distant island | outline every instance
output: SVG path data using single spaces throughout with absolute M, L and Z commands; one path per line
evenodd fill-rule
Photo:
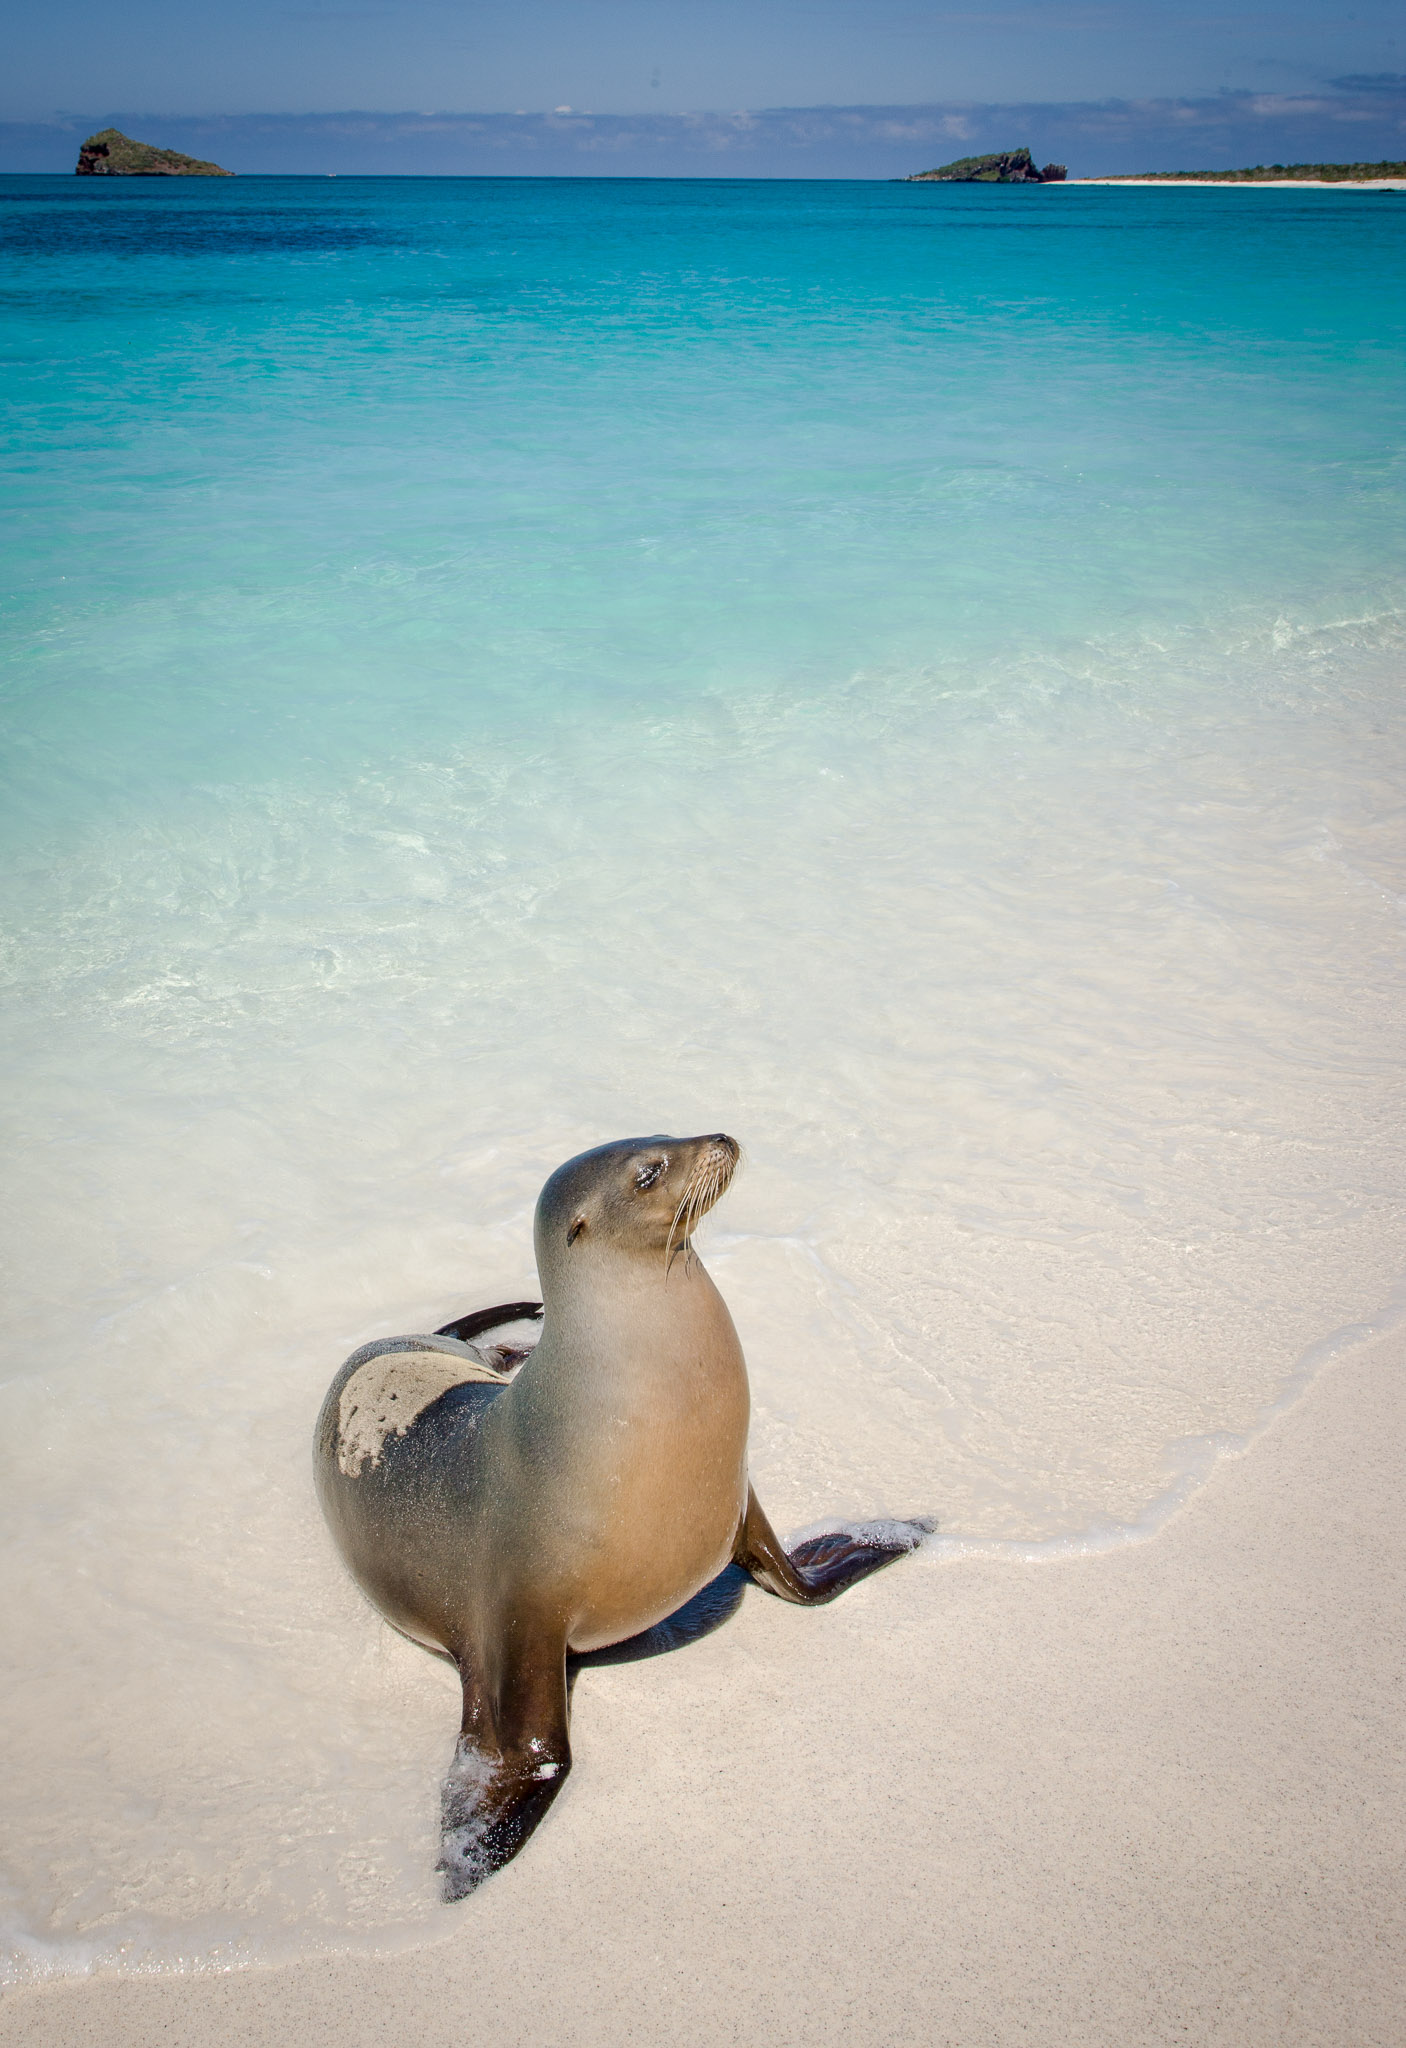
M 1307 182 L 1331 183 L 1376 181 L 1386 179 L 1406 179 L 1406 162 L 1381 161 L 1376 163 L 1274 165 L 1222 171 L 1188 171 L 1133 174 L 1110 174 L 1098 179 L 1099 183 L 1128 182 L 1264 183 Z
M 82 145 L 76 167 L 76 176 L 205 176 L 228 177 L 234 174 L 211 162 L 197 159 L 175 150 L 164 149 L 134 140 L 112 127 L 91 135 Z
M 951 182 L 1030 183 L 1063 182 L 1067 176 L 1066 166 L 1050 163 L 1042 169 L 1036 167 L 1027 148 L 963 158 L 938 168 L 910 175 L 899 182 Z

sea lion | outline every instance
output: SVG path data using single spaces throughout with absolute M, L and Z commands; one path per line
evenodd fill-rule
M 570 1771 L 568 1656 L 623 1642 L 664 1621 L 734 1562 L 775 1596 L 817 1605 L 916 1546 L 933 1525 L 915 1521 L 814 1537 L 787 1555 L 749 1486 L 745 1461 L 750 1399 L 744 1358 L 728 1309 L 692 1247 L 692 1229 L 728 1188 L 740 1155 L 734 1139 L 716 1134 L 686 1139 L 658 1136 L 605 1144 L 568 1161 L 547 1180 L 536 1209 L 535 1244 L 544 1305 L 518 1302 L 461 1318 L 430 1337 L 382 1340 L 356 1351 L 333 1380 L 316 1426 L 317 1491 L 334 1538 L 359 1585 L 397 1630 L 452 1659 L 463 1680 L 463 1727 L 443 1794 L 440 1868 L 446 1898 L 463 1897 L 516 1853 L 542 1818 Z M 490 1350 L 473 1339 L 528 1315 L 542 1316 L 541 1338 L 511 1378 L 520 1347 Z

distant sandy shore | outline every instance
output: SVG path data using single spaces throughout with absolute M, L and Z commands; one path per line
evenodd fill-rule
M 656 1662 L 585 1673 L 577 1692 L 577 1774 L 539 1839 L 462 1911 L 461 1932 L 445 1944 L 381 1959 L 333 1957 L 221 1977 L 103 1980 L 14 1993 L 0 2008 L 0 2039 L 29 2048 L 360 2048 L 411 2041 L 433 2048 L 554 2048 L 563 2043 L 766 2048 L 1187 2048 L 1399 2048 L 1406 1928 L 1402 1816 L 1406 1737 L 1400 1694 L 1406 1612 L 1406 1342 L 1398 1334 L 1327 1368 L 1303 1399 L 1244 1455 L 1227 1460 L 1155 1540 L 1091 1557 L 1039 1564 L 915 1558 L 818 1614 L 752 1596 L 716 1636 Z
M 1255 180 L 1231 180 L 1212 178 L 1118 178 L 1072 179 L 1063 182 L 1072 185 L 1155 186 L 1161 188 L 1202 188 L 1211 187 L 1230 189 L 1322 189 L 1364 191 L 1406 191 L 1406 179 L 1352 180 L 1275 179 Z

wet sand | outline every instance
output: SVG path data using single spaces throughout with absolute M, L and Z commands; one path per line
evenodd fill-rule
M 574 1719 L 578 1762 L 568 1794 L 527 1852 L 463 1908 L 461 1933 L 447 1943 L 377 1959 L 340 1956 L 220 1977 L 100 1980 L 13 1992 L 0 2008 L 0 2040 L 36 2048 L 362 2044 L 748 2043 L 871 2048 L 1135 2048 L 1168 2042 L 1397 2048 L 1406 1975 L 1403 1658 L 1406 1647 L 1406 1338 L 1399 1332 L 1327 1368 L 1301 1401 L 1244 1455 L 1227 1460 L 1155 1540 L 1095 1556 L 1033 1565 L 974 1559 L 898 1567 L 819 1615 L 751 1595 L 726 1629 L 668 1659 L 583 1674 Z

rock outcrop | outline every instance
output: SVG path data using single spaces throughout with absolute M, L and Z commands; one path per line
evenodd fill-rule
M 1051 163 L 1041 168 L 1036 167 L 1027 148 L 963 158 L 938 168 L 909 176 L 904 182 L 942 181 L 951 182 L 1039 183 L 1064 181 L 1067 176 L 1066 166 Z
M 226 177 L 234 175 L 213 163 L 193 158 L 178 151 L 165 149 L 133 140 L 114 128 L 108 128 L 89 137 L 81 147 L 76 168 L 77 176 L 209 176 Z

